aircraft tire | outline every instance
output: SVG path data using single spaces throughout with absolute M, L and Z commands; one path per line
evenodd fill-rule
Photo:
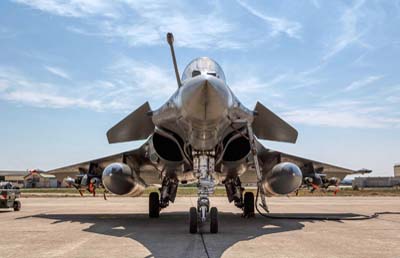
M 20 201 L 14 201 L 13 207 L 14 211 L 20 211 L 21 207 L 21 205 Z
M 198 218 L 197 209 L 195 207 L 191 207 L 189 211 L 189 231 L 192 235 L 193 234 L 197 233 L 198 227 Z
M 160 211 L 159 194 L 156 192 L 151 192 L 149 196 L 149 217 L 152 218 L 158 218 L 159 216 Z
M 254 194 L 251 192 L 246 192 L 244 195 L 244 201 L 243 216 L 247 218 L 250 217 L 254 217 L 255 212 L 254 210 L 255 206 L 254 201 Z
M 210 232 L 216 234 L 214 233 L 218 233 L 218 211 L 216 207 L 212 207 L 210 210 Z

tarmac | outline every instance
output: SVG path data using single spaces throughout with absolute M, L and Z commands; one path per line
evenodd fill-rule
M 150 219 L 147 214 L 148 198 L 110 198 L 106 201 L 101 198 L 21 198 L 22 208 L 19 212 L 0 210 L 0 257 L 381 257 L 400 257 L 400 197 L 274 197 L 268 199 L 271 213 L 284 213 L 293 216 L 307 215 L 310 219 L 269 219 L 258 215 L 254 218 L 241 218 L 241 211 L 228 202 L 226 198 L 216 197 L 211 199 L 211 204 L 219 208 L 219 234 L 210 234 L 208 223 L 203 227 L 203 233 L 189 235 L 188 220 L 188 209 L 196 204 L 196 197 L 179 198 L 161 213 L 160 218 Z M 346 218 L 359 215 L 367 215 L 386 211 L 397 212 L 397 214 L 386 214 L 373 219 L 332 221 L 316 219 L 322 215 L 328 218 Z

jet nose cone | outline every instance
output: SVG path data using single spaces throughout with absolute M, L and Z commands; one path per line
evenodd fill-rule
M 187 117 L 202 121 L 202 122 L 218 120 L 227 114 L 228 108 L 232 101 L 231 94 L 224 82 L 212 76 L 206 75 L 202 75 L 194 78 L 182 87 L 181 95 L 181 99 L 183 115 Z

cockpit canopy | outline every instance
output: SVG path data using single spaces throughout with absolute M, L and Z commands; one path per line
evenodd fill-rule
M 223 71 L 219 64 L 213 60 L 207 57 L 199 57 L 190 62 L 186 67 L 182 75 L 182 81 L 192 78 L 201 74 L 214 76 L 224 81 L 225 83 L 225 76 Z

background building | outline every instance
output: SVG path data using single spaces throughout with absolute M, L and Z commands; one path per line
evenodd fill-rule
M 34 170 L 24 177 L 24 184 L 26 188 L 57 188 L 59 184 L 55 175 L 53 175 L 41 172 L 38 172 Z
M 400 163 L 396 164 L 394 166 L 394 176 L 396 177 L 400 177 Z
M 353 189 L 367 188 L 371 187 L 383 187 L 381 188 L 387 187 L 391 187 L 400 186 L 400 177 L 357 177 L 353 179 L 352 185 Z
M 24 187 L 24 177 L 30 173 L 27 171 L 19 171 L 5 170 L 1 170 L 0 173 L 0 182 L 9 182 L 13 184 L 14 186 L 23 187 Z

